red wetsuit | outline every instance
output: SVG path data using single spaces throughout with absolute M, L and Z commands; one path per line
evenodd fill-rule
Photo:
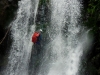
M 33 36 L 32 37 L 32 42 L 35 43 L 36 43 L 38 38 L 40 34 L 39 32 L 34 32 Z

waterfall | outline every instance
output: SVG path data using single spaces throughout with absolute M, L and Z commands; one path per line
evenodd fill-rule
M 87 51 L 90 45 L 91 41 L 90 39 L 89 41 L 89 36 L 88 34 L 89 30 L 85 29 L 85 28 L 81 23 L 81 9 L 82 7 L 81 0 L 50 0 L 50 5 L 49 9 L 51 10 L 49 17 L 51 18 L 50 21 L 50 25 L 48 25 L 46 30 L 48 30 L 42 35 L 45 35 L 45 33 L 48 33 L 46 37 L 48 39 L 46 39 L 47 41 L 42 40 L 44 44 L 41 43 L 41 53 L 36 55 L 34 51 L 36 49 L 31 47 L 38 47 L 39 49 L 39 45 L 37 46 L 33 46 L 33 44 L 31 41 L 31 37 L 33 33 L 35 30 L 36 25 L 35 20 L 36 22 L 36 17 L 38 10 L 39 0 L 22 0 L 20 1 L 19 2 L 19 10 L 18 8 L 16 19 L 10 24 L 11 26 L 11 30 L 12 44 L 10 48 L 9 58 L 7 67 L 5 73 L 4 71 L 4 75 L 46 75 L 81 75 L 79 71 L 80 70 L 81 60 L 83 53 Z M 34 53 L 31 52 L 33 51 Z M 32 55 L 33 53 L 33 57 Z
M 28 67 L 31 54 L 32 47 L 33 43 L 31 41 L 31 37 L 33 33 L 35 30 L 35 20 L 37 12 L 37 11 L 39 0 L 22 0 L 18 2 L 19 6 L 19 10 L 18 8 L 16 19 L 9 25 L 13 26 L 11 27 L 12 41 L 13 41 L 11 46 L 10 51 L 8 63 L 6 70 L 7 71 L 3 73 L 6 75 L 28 75 Z M 33 19 L 30 17 L 34 17 Z
M 50 0 L 51 10 L 51 24 L 47 29 L 48 34 L 50 39 L 50 42 L 46 45 L 45 50 L 44 56 L 43 56 L 41 64 L 38 71 L 37 75 L 82 75 L 80 74 L 79 73 L 81 61 L 81 58 L 83 54 L 84 51 L 88 49 L 90 42 L 88 33 L 89 31 L 90 30 L 86 30 L 82 25 L 80 20 L 81 16 L 81 10 L 82 6 L 81 1 L 77 0 Z

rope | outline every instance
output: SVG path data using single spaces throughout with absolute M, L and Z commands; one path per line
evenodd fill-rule
M 0 46 L 2 44 L 6 37 L 11 27 L 12 26 L 10 26 L 7 31 L 5 35 L 1 41 L 0 42 Z

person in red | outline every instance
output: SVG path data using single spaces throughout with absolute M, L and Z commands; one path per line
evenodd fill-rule
M 40 42 L 40 33 L 42 32 L 41 28 L 39 31 L 34 32 L 32 37 L 32 41 L 35 45 L 36 43 L 39 44 Z

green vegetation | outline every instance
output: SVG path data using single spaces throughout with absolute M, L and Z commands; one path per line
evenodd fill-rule
M 85 19 L 85 23 L 87 24 L 84 24 L 88 26 L 88 27 L 93 29 L 93 30 L 95 34 L 98 29 L 99 31 L 99 27 L 97 25 L 100 20 L 100 0 L 90 0 L 88 6 L 88 8 L 86 8 Z
M 40 0 L 40 5 L 42 5 L 46 3 L 49 3 L 49 0 Z
M 89 0 L 88 6 L 89 7 L 85 8 L 84 18 L 83 16 L 84 20 L 83 18 L 84 22 L 84 25 L 88 26 L 87 27 L 92 29 L 91 32 L 93 35 L 94 33 L 93 37 L 94 35 L 94 39 L 93 44 L 89 53 L 88 54 L 88 60 L 87 64 L 91 63 L 92 65 L 96 70 L 97 74 L 95 75 L 100 75 L 100 63 L 99 65 L 100 61 L 100 33 L 99 35 L 100 31 L 100 0 Z
M 36 23 L 37 27 L 36 25 L 36 30 L 42 29 L 44 33 L 46 30 L 46 28 L 49 24 L 49 18 L 48 13 L 50 13 L 48 5 L 49 5 L 49 0 L 40 0 L 39 5 L 37 17 Z

